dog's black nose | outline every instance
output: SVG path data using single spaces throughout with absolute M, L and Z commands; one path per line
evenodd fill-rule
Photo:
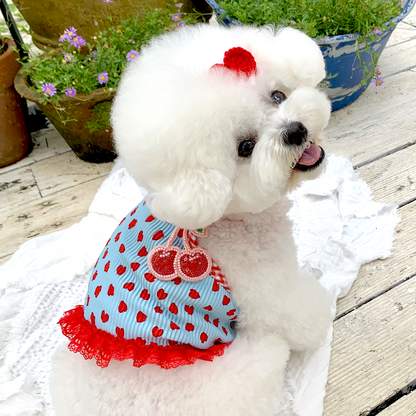
M 290 123 L 286 130 L 286 133 L 284 139 L 285 143 L 291 145 L 300 145 L 306 140 L 308 132 L 306 128 L 302 123 L 298 122 L 293 122 L 291 123 Z

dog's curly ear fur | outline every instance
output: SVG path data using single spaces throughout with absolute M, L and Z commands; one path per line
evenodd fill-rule
M 203 228 L 211 224 L 221 218 L 230 201 L 232 188 L 230 179 L 218 170 L 210 169 L 202 170 L 183 172 L 171 181 L 163 189 L 156 191 L 151 191 L 147 198 L 149 206 L 152 212 L 156 217 L 179 227 L 186 229 L 194 229 Z

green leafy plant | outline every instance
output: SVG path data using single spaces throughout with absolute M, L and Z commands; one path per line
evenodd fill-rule
M 90 43 L 86 42 L 74 27 L 67 28 L 59 40 L 61 47 L 51 53 L 39 56 L 30 55 L 29 59 L 22 63 L 24 72 L 28 75 L 31 88 L 42 95 L 41 103 L 52 103 L 60 115 L 65 110 L 59 105 L 65 95 L 74 100 L 82 100 L 81 94 L 89 94 L 96 89 L 105 88 L 110 92 L 117 88 L 121 75 L 128 64 L 139 56 L 141 47 L 149 42 L 153 37 L 187 24 L 195 24 L 199 15 L 195 13 L 186 14 L 181 11 L 182 3 L 153 10 L 145 9 L 141 16 L 131 16 L 122 21 L 120 25 L 111 26 L 112 19 L 109 17 L 110 24 L 108 28 L 97 32 Z M 100 129 L 109 127 L 108 117 L 109 111 L 108 101 L 105 110 L 98 105 L 94 120 L 89 123 L 88 127 L 90 131 L 96 131 Z M 93 23 L 98 26 L 98 21 Z M 70 120 L 61 119 L 65 122 Z M 112 2 L 104 0 L 105 3 Z
M 400 13 L 400 3 L 396 1 L 378 0 L 223 0 L 218 3 L 227 12 L 221 17 L 235 19 L 244 24 L 250 24 L 258 26 L 270 24 L 292 26 L 304 32 L 311 37 L 322 38 L 325 43 L 329 36 L 334 36 L 357 33 L 361 35 L 356 44 L 358 51 L 358 45 L 364 43 L 364 50 L 358 53 L 359 60 L 362 53 L 368 52 L 372 60 L 372 65 L 367 66 L 360 61 L 366 79 L 362 81 L 364 85 L 369 78 L 376 77 L 376 85 L 380 74 L 377 65 L 378 55 L 370 49 L 369 45 L 374 41 L 379 39 L 384 29 L 384 24 Z

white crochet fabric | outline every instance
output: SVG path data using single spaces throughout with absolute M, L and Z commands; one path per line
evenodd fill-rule
M 24 244 L 7 263 L 0 267 L 0 416 L 54 415 L 48 391 L 48 379 L 51 355 L 63 338 L 57 323 L 63 312 L 83 302 L 91 269 L 103 246 L 117 224 L 142 198 L 144 194 L 128 174 L 119 161 L 96 195 L 88 214 L 81 222 L 65 230 L 34 239 Z M 294 234 L 299 250 L 299 265 L 315 275 L 331 294 L 335 316 L 336 299 L 348 292 L 362 264 L 377 258 L 386 258 L 391 252 L 394 229 L 400 219 L 395 206 L 372 202 L 370 188 L 355 174 L 349 161 L 338 156 L 329 156 L 326 172 L 314 181 L 307 182 L 291 195 L 294 205 L 290 215 L 294 222 Z M 280 409 L 275 409 L 278 416 L 321 416 L 330 356 L 332 327 L 324 346 L 314 351 L 292 354 L 286 373 L 285 392 Z

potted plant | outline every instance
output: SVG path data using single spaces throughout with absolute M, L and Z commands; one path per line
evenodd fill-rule
M 111 136 L 112 132 L 109 118 L 111 105 L 121 74 L 129 62 L 137 58 L 142 45 L 146 44 L 152 37 L 187 23 L 195 22 L 193 15 L 185 15 L 181 10 L 182 2 L 174 6 L 167 6 L 163 9 L 147 10 L 139 17 L 135 15 L 123 20 L 120 25 L 115 25 L 101 31 L 88 44 L 73 26 L 68 28 L 60 38 L 60 48 L 41 56 L 32 56 L 23 66 L 16 77 L 15 84 L 17 91 L 26 98 L 37 103 L 41 109 L 61 134 L 78 157 L 86 161 L 98 163 L 114 160 L 115 154 Z
M 14 41 L 0 36 L 0 167 L 9 165 L 23 158 L 29 152 L 30 136 L 26 125 L 25 114 L 25 106 L 21 98 L 14 88 L 13 83 L 14 78 L 21 66 L 18 61 L 19 57 L 18 53 L 14 51 Z
M 219 4 L 212 0 L 206 0 L 212 7 L 219 23 L 224 25 L 247 24 L 259 25 L 270 24 L 291 26 L 301 30 L 313 38 L 320 47 L 326 62 L 327 77 L 323 84 L 327 94 L 331 100 L 333 111 L 340 109 L 357 99 L 368 86 L 372 78 L 377 86 L 383 83 L 380 70 L 377 66 L 377 60 L 396 26 L 412 9 L 416 0 L 407 0 L 402 10 L 398 1 L 374 0 L 318 0 L 313 2 L 306 0 L 221 0 Z

